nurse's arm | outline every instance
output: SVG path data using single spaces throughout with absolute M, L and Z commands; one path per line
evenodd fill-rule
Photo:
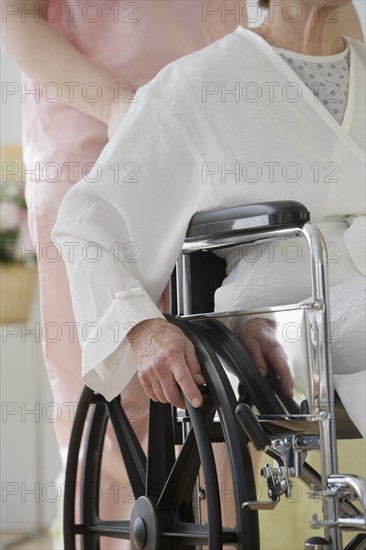
M 60 87 L 61 94 L 60 101 L 70 104 L 86 114 L 96 118 L 103 122 L 108 123 L 112 109 L 116 111 L 116 101 L 120 111 L 127 111 L 130 104 L 128 98 L 131 94 L 131 87 L 126 92 L 123 88 L 126 83 L 119 81 L 120 85 L 116 87 L 117 78 L 91 61 L 71 44 L 50 25 L 46 19 L 48 0 L 34 0 L 6 2 L 2 0 L 2 18 L 1 28 L 2 40 L 2 49 L 31 79 L 43 86 L 50 82 L 56 82 Z M 97 82 L 102 88 L 101 98 L 96 102 L 90 102 L 82 91 L 89 82 Z M 115 97 L 116 89 L 121 93 Z

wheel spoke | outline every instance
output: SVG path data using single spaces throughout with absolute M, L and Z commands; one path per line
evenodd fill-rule
M 160 495 L 175 461 L 174 437 L 172 411 L 171 405 L 167 405 L 150 401 L 149 420 L 149 436 L 148 451 L 147 472 L 146 495 L 157 498 Z
M 178 543 L 184 547 L 189 546 L 208 544 L 209 540 L 208 533 L 208 524 L 199 524 L 184 522 L 178 522 L 175 530 L 170 532 L 165 530 L 162 534 L 163 536 L 177 539 Z M 235 529 L 223 528 L 221 536 L 221 544 L 235 543 L 237 540 L 237 534 Z
M 100 520 L 91 524 L 76 524 L 74 530 L 75 534 L 84 535 L 84 536 L 91 535 L 95 537 L 99 537 L 103 536 L 105 537 L 122 539 L 129 540 L 130 536 L 130 521 L 104 521 Z
M 113 426 L 120 450 L 135 498 L 136 499 L 145 494 L 146 470 L 146 457 L 131 425 L 121 405 L 119 397 L 107 404 L 111 422 Z
M 198 474 L 200 466 L 200 461 L 195 436 L 193 430 L 190 430 L 177 459 L 173 467 L 165 486 L 157 503 L 157 508 L 171 506 L 180 506 L 178 505 L 188 506 L 191 500 L 193 490 Z
M 191 501 L 199 470 L 201 463 L 194 431 L 191 429 L 184 443 L 161 494 L 157 504 L 157 508 L 169 506 L 177 507 L 182 506 L 188 506 Z M 211 426 L 215 411 L 212 404 L 205 398 L 202 412 L 207 424 Z

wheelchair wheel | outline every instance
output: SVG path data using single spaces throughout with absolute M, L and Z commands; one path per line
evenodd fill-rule
M 242 506 L 243 502 L 256 500 L 254 477 L 247 439 L 234 413 L 237 401 L 219 359 L 200 328 L 179 318 L 167 316 L 168 320 L 181 328 L 193 343 L 205 377 L 206 385 L 203 389 L 204 403 L 201 409 L 193 409 L 187 401 L 186 417 L 178 423 L 175 409 L 169 405 L 150 402 L 148 451 L 146 457 L 118 398 L 110 402 L 86 387 L 83 391 L 75 417 L 70 443 L 66 474 L 64 512 L 64 531 L 65 549 L 70 550 L 76 548 L 78 535 L 83 549 L 99 550 L 101 537 L 131 540 L 132 549 L 161 550 L 195 549 L 204 545 L 212 550 L 230 547 L 242 550 L 259 549 L 258 513 Z M 111 521 L 100 519 L 98 502 L 104 439 L 108 420 L 112 423 L 136 502 L 129 521 Z M 226 445 L 233 487 L 235 491 L 235 517 L 231 518 L 233 527 L 222 526 L 220 492 L 212 445 L 217 443 Z M 195 512 L 197 501 L 195 490 L 200 467 L 204 490 L 200 492 L 207 507 L 207 523 L 200 522 Z M 80 522 L 75 522 L 75 506 L 78 464 L 81 451 L 83 456 L 79 496 L 80 504 Z M 187 435 L 176 457 L 176 445 L 180 443 L 180 435 L 183 423 L 187 426 Z M 84 429 L 88 416 L 88 430 Z

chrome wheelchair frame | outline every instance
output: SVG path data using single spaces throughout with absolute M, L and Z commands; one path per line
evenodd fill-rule
M 130 539 L 132 548 L 154 550 L 193 549 L 206 544 L 210 550 L 217 550 L 227 545 L 240 549 L 259 550 L 258 509 L 274 509 L 282 495 L 291 495 L 291 477 L 299 477 L 308 485 L 313 496 L 322 499 L 323 518 L 312 517 L 311 527 L 324 529 L 324 537 L 311 537 L 304 543 L 307 550 L 342 549 L 342 529 L 358 531 L 346 550 L 366 549 L 366 490 L 364 480 L 356 476 L 339 474 L 338 469 L 336 431 L 359 436 L 350 422 L 343 428 L 334 417 L 336 406 L 333 382 L 329 329 L 326 245 L 320 231 L 310 223 L 310 215 L 302 204 L 289 201 L 242 206 L 198 213 L 192 218 L 172 283 L 172 313 L 166 319 L 181 328 L 194 344 L 207 383 L 201 389 L 204 396 L 203 409 L 195 410 L 186 402 L 187 409 L 179 414 L 173 406 L 150 402 L 148 454 L 144 454 L 118 398 L 109 403 L 86 387 L 77 410 L 70 442 L 65 484 L 64 525 L 65 549 L 69 550 L 76 547 L 76 536 L 80 536 L 82 549 L 98 550 L 100 537 Z M 305 303 L 253 311 L 205 312 L 212 296 L 196 306 L 207 289 L 195 291 L 193 272 L 197 257 L 208 259 L 215 249 L 290 238 L 304 236 L 310 249 L 312 298 Z M 271 319 L 295 311 L 300 317 L 306 339 L 308 371 L 298 401 L 283 396 L 277 376 L 271 374 L 268 384 L 259 373 L 236 336 L 217 320 L 239 316 L 260 316 Z M 98 493 L 104 437 L 108 420 L 113 426 L 136 501 L 130 521 L 104 521 L 99 518 Z M 235 527 L 222 527 L 219 489 L 212 447 L 215 442 L 225 442 L 235 493 Z M 257 501 L 248 442 L 275 460 L 275 466 L 268 465 L 261 471 L 268 484 L 268 501 Z M 84 451 L 80 491 L 80 522 L 75 521 L 75 504 L 79 453 L 83 441 Z M 320 475 L 305 462 L 307 451 L 321 450 L 321 468 Z M 201 466 L 208 491 L 204 491 L 197 480 Z M 202 522 L 200 512 L 202 501 L 207 504 L 207 522 Z M 92 413 L 88 428 L 84 427 L 91 408 Z M 181 445 L 180 455 L 175 456 L 176 445 Z M 360 509 L 353 504 L 354 499 L 359 501 Z M 213 289 L 221 284 L 216 279 Z

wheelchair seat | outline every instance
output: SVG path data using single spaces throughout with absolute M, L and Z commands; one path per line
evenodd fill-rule
M 305 236 L 310 244 L 315 239 L 322 243 L 320 234 L 311 226 L 309 212 L 301 203 L 286 201 L 226 208 L 214 211 L 197 213 L 191 220 L 182 252 L 171 279 L 171 313 L 166 315 L 167 320 L 180 328 L 193 343 L 206 381 L 202 389 L 204 403 L 202 409 L 193 409 L 186 400 L 186 411 L 178 411 L 169 405 L 150 402 L 148 452 L 144 453 L 118 397 L 110 402 L 86 387 L 83 391 L 74 420 L 67 461 L 64 510 L 64 536 L 66 550 L 76 549 L 78 536 L 84 549 L 98 550 L 101 537 L 128 539 L 133 549 L 150 550 L 196 549 L 205 546 L 212 550 L 226 548 L 260 550 L 258 509 L 274 509 L 283 494 L 291 495 L 291 476 L 300 477 L 317 496 L 324 499 L 324 520 L 313 519 L 313 528 L 324 528 L 324 537 L 314 537 L 305 542 L 306 550 L 343 549 L 341 528 L 359 531 L 346 550 L 366 549 L 366 492 L 357 476 L 337 474 L 336 425 L 339 438 L 352 435 L 350 419 L 340 424 L 338 417 L 334 420 L 334 402 L 331 374 L 331 361 L 325 339 L 327 326 L 327 301 L 324 247 L 314 247 L 312 259 L 313 303 L 293 308 L 304 327 L 315 319 L 319 326 L 319 334 L 324 338 L 315 343 L 308 333 L 303 349 L 311 363 L 301 391 L 294 399 L 283 396 L 278 378 L 272 373 L 264 380 L 237 337 L 224 323 L 229 316 L 248 312 L 214 312 L 213 295 L 225 277 L 225 261 L 212 252 L 217 248 L 301 235 Z M 110 521 L 99 518 L 98 498 L 104 439 L 108 422 L 112 424 L 136 500 L 130 520 Z M 225 444 L 235 493 L 234 526 L 222 525 L 220 492 L 213 452 L 215 444 Z M 257 501 L 249 442 L 276 461 L 274 467 L 267 466 L 264 473 L 268 486 L 268 501 Z M 306 453 L 312 449 L 321 450 L 322 463 L 320 474 L 306 463 Z M 76 520 L 75 503 L 77 499 L 79 455 L 83 457 L 80 488 L 80 521 Z M 288 307 L 273 311 L 269 308 L 256 314 L 266 316 L 286 314 Z M 204 502 L 207 509 L 207 521 L 202 520 L 201 507 Z M 361 510 L 352 502 L 360 500 Z M 354 427 L 353 436 L 359 435 Z

